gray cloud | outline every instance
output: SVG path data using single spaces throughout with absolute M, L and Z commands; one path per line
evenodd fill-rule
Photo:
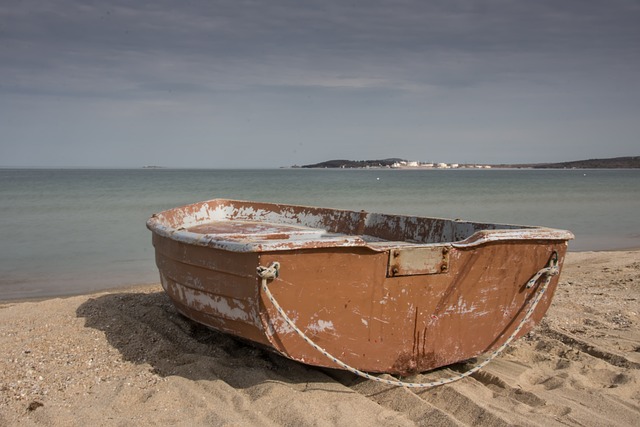
M 554 140 L 564 158 L 636 154 L 638 105 L 640 65 L 640 5 L 633 1 L 487 1 L 301 2 L 297 1 L 113 2 L 53 0 L 49 2 L 22 1 L 0 6 L 0 124 L 6 131 L 0 143 L 0 164 L 25 164 L 29 161 L 95 165 L 78 146 L 111 144 L 114 155 L 102 157 L 116 163 L 126 148 L 170 145 L 175 132 L 199 150 L 214 150 L 219 140 L 256 147 L 254 157 L 265 159 L 260 147 L 264 140 L 290 154 L 285 163 L 314 161 L 327 155 L 311 146 L 319 144 L 344 158 L 350 149 L 361 158 L 388 155 L 427 157 L 429 144 L 454 162 L 461 148 L 480 161 L 544 161 L 543 154 L 527 153 L 524 147 L 545 138 Z M 37 149 L 45 138 L 50 146 L 60 144 L 67 156 L 38 158 Z M 164 164 L 200 166 L 194 161 L 158 158 Z M 73 130 L 52 123 L 81 117 Z M 24 129 L 25 121 L 39 121 L 41 129 Z M 251 159 L 244 149 L 229 157 Z M 604 137 L 615 143 L 598 147 Z M 404 140 L 389 148 L 388 140 Z M 148 164 L 142 157 L 132 161 Z

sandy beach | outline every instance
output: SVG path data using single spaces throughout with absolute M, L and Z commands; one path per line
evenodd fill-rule
M 305 366 L 195 324 L 179 315 L 158 285 L 36 302 L 7 302 L 0 305 L 0 425 L 262 425 L 339 425 L 362 426 L 379 425 L 500 426 L 505 425 L 636 426 L 640 421 L 640 251 L 569 253 L 552 307 L 543 322 L 531 333 L 516 342 L 482 371 L 456 383 L 427 390 L 410 391 L 364 380 L 346 372 Z M 444 377 L 472 366 L 462 364 L 407 378 L 418 383 Z

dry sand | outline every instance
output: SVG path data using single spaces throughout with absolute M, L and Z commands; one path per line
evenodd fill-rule
M 569 253 L 554 302 L 543 323 L 477 374 L 456 383 L 428 390 L 410 391 L 360 379 L 349 373 L 305 366 L 192 323 L 177 314 L 159 286 L 36 302 L 5 303 L 0 305 L 0 425 L 347 425 L 351 426 L 390 425 L 574 425 L 585 426 L 640 426 L 640 251 Z M 459 365 L 408 378 L 415 382 L 445 376 L 469 366 Z

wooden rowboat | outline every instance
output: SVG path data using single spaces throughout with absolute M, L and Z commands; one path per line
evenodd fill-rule
M 407 373 L 424 371 L 468 359 L 500 347 L 510 335 L 520 336 L 529 332 L 548 310 L 559 276 L 547 277 L 547 288 L 526 319 L 525 315 L 538 286 L 530 286 L 552 264 L 559 273 L 571 235 L 568 231 L 539 227 L 481 223 L 456 220 L 371 213 L 322 208 L 217 199 L 175 208 L 153 215 L 146 223 L 152 234 L 162 286 L 181 314 L 210 327 L 266 346 L 289 358 L 315 366 L 343 367 L 307 343 L 293 325 L 317 345 L 350 366 L 366 372 Z M 285 316 L 271 302 L 256 269 L 272 265 L 279 267 L 269 282 L 269 290 Z

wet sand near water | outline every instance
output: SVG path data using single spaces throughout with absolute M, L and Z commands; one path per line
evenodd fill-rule
M 190 425 L 335 425 L 368 426 L 372 425 L 505 426 L 509 425 L 636 426 L 640 421 L 640 251 L 569 253 L 551 309 L 541 324 L 477 374 L 455 383 L 427 390 L 407 390 L 361 379 L 347 372 L 306 366 L 193 323 L 178 314 L 158 285 L 34 302 L 7 302 L 0 305 L 0 425 Z M 472 365 L 460 364 L 405 379 L 416 382 L 435 380 L 466 369 Z

